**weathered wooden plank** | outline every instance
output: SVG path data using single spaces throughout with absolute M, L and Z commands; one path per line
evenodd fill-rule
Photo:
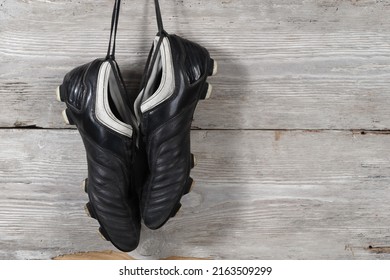
M 192 131 L 192 145 L 199 162 L 192 175 L 196 182 L 193 192 L 182 199 L 183 209 L 160 230 L 154 231 L 143 229 L 141 243 L 137 251 L 130 254 L 136 258 L 161 258 L 174 255 L 179 256 L 224 259 L 389 259 L 388 251 L 378 249 L 390 246 L 390 191 L 389 134 L 366 134 L 331 131 L 324 132 L 240 131 Z M 77 132 L 72 130 L 0 130 L 0 259 L 47 259 L 55 256 L 82 251 L 98 251 L 114 249 L 110 244 L 100 239 L 96 233 L 97 223 L 84 214 L 83 205 L 88 198 L 79 187 L 80 182 L 86 175 L 86 162 L 81 140 Z
M 166 29 L 203 44 L 219 62 L 219 75 L 210 79 L 215 89 L 212 99 L 200 104 L 195 116 L 194 126 L 202 128 L 255 129 L 347 129 L 351 128 L 390 129 L 389 93 L 390 35 L 389 1 L 310 1 L 292 0 L 258 1 L 254 0 L 238 1 L 197 1 L 189 0 L 173 3 L 161 0 Z M 53 92 L 67 71 L 96 57 L 104 56 L 108 40 L 112 1 L 18 1 L 2 1 L 0 8 L 0 94 L 2 101 L 2 112 L 0 116 L 0 127 L 35 125 L 41 127 L 64 127 L 59 113 L 64 107 L 55 101 Z M 118 60 L 123 69 L 129 88 L 136 93 L 143 67 L 155 30 L 153 1 L 124 1 L 118 37 Z

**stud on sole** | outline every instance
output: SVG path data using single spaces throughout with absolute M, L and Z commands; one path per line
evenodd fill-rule
M 69 120 L 67 116 L 66 110 L 64 110 L 62 112 L 62 116 L 64 121 L 67 125 L 71 125 L 70 124 Z
M 191 154 L 191 168 L 195 168 L 193 167 L 197 166 L 197 159 L 194 154 Z
M 203 93 L 201 95 L 200 99 L 205 100 L 210 98 L 211 96 L 211 95 L 213 88 L 211 84 L 207 83 L 206 82 L 204 86 Z
M 88 217 L 90 217 L 96 219 L 96 216 L 94 211 L 89 201 L 84 207 L 84 209 Z
M 218 72 L 218 64 L 216 60 L 213 60 L 213 70 L 211 76 L 215 76 Z
M 67 109 L 66 109 L 62 111 L 62 115 L 64 122 L 68 125 L 74 125 L 74 123 L 69 117 L 67 111 Z
M 84 210 L 88 217 L 92 217 L 92 216 L 88 208 L 88 204 L 84 205 Z
M 64 102 L 65 100 L 64 90 L 62 89 L 63 87 L 63 85 L 61 85 L 57 87 L 56 92 L 56 99 L 61 102 Z
M 213 88 L 211 84 L 208 84 L 208 89 L 206 94 L 205 99 L 209 99 L 211 96 Z
M 56 90 L 56 97 L 57 101 L 61 102 L 62 101 L 61 98 L 60 90 L 60 86 L 58 86 Z
M 82 190 L 86 193 L 88 192 L 88 179 L 86 179 L 82 181 L 81 186 Z
M 179 202 L 175 207 L 173 211 L 172 210 L 171 218 L 175 217 L 179 211 L 182 206 L 181 202 L 180 204 Z
M 184 196 L 185 195 L 191 192 L 195 184 L 195 181 L 190 177 L 187 183 L 186 188 L 184 192 Z
M 210 58 L 209 66 L 208 71 L 208 76 L 213 76 L 217 74 L 218 70 L 218 64 L 216 60 Z

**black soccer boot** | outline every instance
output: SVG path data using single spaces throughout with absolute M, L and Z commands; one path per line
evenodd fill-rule
M 194 181 L 190 176 L 190 169 L 195 166 L 196 161 L 190 150 L 190 131 L 194 112 L 199 100 L 209 98 L 212 88 L 206 81 L 207 77 L 216 74 L 217 64 L 210 56 L 208 51 L 200 45 L 177 36 L 166 33 L 163 28 L 158 0 L 155 0 L 155 4 L 159 31 L 150 52 L 146 66 L 140 94 L 135 102 L 134 107 L 140 129 L 140 140 L 145 146 L 149 168 L 149 174 L 143 188 L 140 201 L 141 215 L 146 226 L 152 229 L 156 229 L 162 226 L 169 218 L 174 216 L 181 207 L 180 201 L 182 196 L 190 192 Z
M 78 67 L 67 73 L 57 91 L 57 99 L 65 103 L 67 108 L 63 112 L 63 116 L 66 123 L 76 126 L 82 138 L 86 152 L 88 168 L 88 178 L 82 183 L 90 199 L 85 208 L 88 214 L 99 222 L 101 235 L 119 249 L 123 251 L 132 251 L 138 246 L 140 235 L 140 218 L 137 185 L 141 184 L 143 175 L 146 167 L 146 163 L 133 140 L 138 130 L 135 119 L 133 109 L 129 107 L 128 97 L 120 71 L 114 57 L 115 51 L 115 39 L 120 5 L 120 1 L 116 0 L 114 8 L 109 47 L 106 59 L 98 59 Z M 112 37 L 114 42 L 111 49 Z

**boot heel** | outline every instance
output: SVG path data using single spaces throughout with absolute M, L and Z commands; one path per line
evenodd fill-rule
M 59 102 L 63 102 L 65 101 L 65 97 L 63 93 L 63 90 L 61 90 L 62 86 L 63 85 L 61 85 L 57 87 L 56 92 L 56 98 Z
M 205 100 L 210 98 L 213 88 L 211 84 L 207 83 L 205 83 L 200 99 Z
M 218 64 L 216 60 L 212 59 L 210 59 L 209 67 L 208 72 L 208 76 L 213 76 L 217 74 L 218 70 Z

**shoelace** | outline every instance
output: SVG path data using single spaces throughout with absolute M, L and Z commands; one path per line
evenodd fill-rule
M 149 55 L 147 60 L 145 70 L 144 68 L 143 78 L 142 78 L 140 90 L 145 89 L 148 82 L 150 78 L 152 73 L 153 67 L 156 61 L 160 47 L 164 38 L 167 34 L 163 27 L 163 23 L 161 13 L 159 2 L 158 0 L 154 0 L 155 6 L 156 17 L 157 23 L 159 40 L 155 48 L 154 47 L 154 52 L 153 56 Z M 144 92 L 143 94 L 147 96 L 149 96 L 149 92 Z M 150 88 L 149 86 L 149 91 L 152 90 L 153 86 L 151 86 Z M 153 50 L 152 48 L 151 53 Z
M 156 17 L 158 31 L 157 35 L 159 36 L 159 40 L 155 47 L 150 50 L 142 78 L 139 91 L 140 93 L 143 89 L 146 90 L 146 86 L 151 76 L 153 69 L 153 65 L 155 64 L 158 54 L 158 52 L 165 36 L 167 35 L 167 33 L 164 29 L 163 24 L 159 2 L 158 0 L 154 0 Z M 138 131 L 137 130 L 138 136 L 135 142 L 136 142 L 137 147 L 139 145 L 140 137 L 142 137 L 140 132 Z M 144 91 L 143 94 L 145 96 L 149 96 L 149 92 Z M 137 108 L 139 115 L 142 115 L 141 110 L 140 108 Z M 150 86 L 148 91 L 151 91 L 155 85 L 151 85 L 153 86 Z M 151 54 L 153 51 L 154 48 L 154 52 L 153 57 Z
M 153 66 L 156 61 L 160 47 L 167 33 L 164 29 L 160 6 L 158 0 L 154 0 L 156 17 L 157 24 L 158 30 L 159 41 L 154 49 L 155 50 L 153 56 L 149 55 L 140 85 L 141 85 L 140 90 L 144 89 L 152 74 Z M 110 63 L 115 71 L 113 71 L 116 78 L 120 80 L 124 85 L 123 80 L 120 72 L 117 71 L 118 67 L 115 60 L 116 40 L 117 30 L 119 19 L 121 0 L 115 0 L 115 4 L 114 4 L 111 23 L 111 27 L 109 43 L 106 58 Z M 131 105 L 132 103 L 125 89 L 121 87 L 120 90 L 122 97 L 126 102 L 125 106 L 126 105 L 132 113 L 129 119 L 125 118 L 132 124 L 135 139 L 134 143 L 138 146 L 140 134 L 136 119 L 134 117 L 134 109 Z M 135 147 L 133 144 L 132 150 L 135 151 Z M 142 94 L 149 94 L 147 91 Z M 152 86 L 148 88 L 151 90 Z
M 112 16 L 111 27 L 109 43 L 107 53 L 106 59 L 110 59 L 110 58 L 114 60 L 115 58 L 116 38 L 117 33 L 117 29 L 119 18 L 120 6 L 121 2 L 120 0 L 116 0 L 114 6 Z M 111 47 L 112 44 L 112 49 Z
M 153 66 L 157 58 L 158 52 L 164 38 L 167 34 L 163 27 L 163 23 L 160 6 L 158 0 L 154 0 L 156 17 L 157 24 L 158 30 L 159 40 L 155 48 L 155 51 L 153 57 L 149 56 L 144 70 L 143 77 L 141 83 L 141 89 L 145 87 L 147 82 L 150 78 L 152 72 Z M 113 10 L 111 25 L 110 37 L 109 42 L 106 59 L 110 59 L 115 60 L 116 39 L 118 22 L 119 20 L 119 15 L 121 2 L 120 0 L 116 0 Z
M 120 90 L 121 97 L 124 102 L 123 106 L 125 106 L 127 111 L 131 112 L 131 114 L 127 114 L 121 115 L 125 123 L 132 125 L 134 131 L 138 134 L 138 129 L 137 122 L 134 116 L 134 109 L 131 102 L 130 97 L 123 85 L 124 85 L 124 80 L 119 70 L 119 66 L 115 60 L 116 40 L 117 30 L 119 19 L 121 0 L 116 0 L 113 8 L 111 24 L 110 36 L 106 58 L 111 65 L 112 71 L 115 77 L 115 79 L 121 81 L 118 85 Z

